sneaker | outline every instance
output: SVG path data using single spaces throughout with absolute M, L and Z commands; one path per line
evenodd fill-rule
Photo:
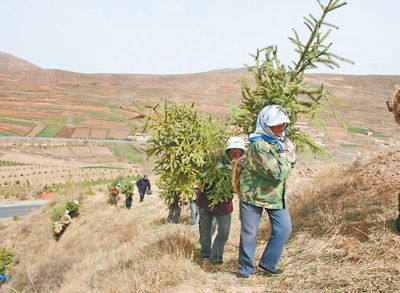
M 283 274 L 285 272 L 281 269 L 277 269 L 277 270 L 273 272 L 267 269 L 261 265 L 258 266 L 269 276 L 275 276 Z
M 237 277 L 240 278 L 244 279 L 248 279 L 250 277 L 247 275 L 245 275 L 241 273 L 237 273 Z

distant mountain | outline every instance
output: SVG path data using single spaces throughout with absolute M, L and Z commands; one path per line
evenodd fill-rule
M 0 52 L 0 70 L 20 70 L 24 71 L 31 70 L 36 70 L 41 68 L 27 61 L 22 59 L 6 53 Z

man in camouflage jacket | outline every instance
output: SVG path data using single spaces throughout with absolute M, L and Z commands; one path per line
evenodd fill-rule
M 259 263 L 259 267 L 269 275 L 282 274 L 282 270 L 276 267 L 280 259 L 283 249 L 291 234 L 291 219 L 285 200 L 286 180 L 291 172 L 295 159 L 294 145 L 285 137 L 284 130 L 290 121 L 286 112 L 282 107 L 275 105 L 268 105 L 258 115 L 256 130 L 249 138 L 250 142 L 245 159 L 239 161 L 241 172 L 239 182 L 241 230 L 239 253 L 238 276 L 245 279 L 254 272 L 254 257 L 257 233 L 264 208 L 269 216 L 272 229 L 271 236 Z

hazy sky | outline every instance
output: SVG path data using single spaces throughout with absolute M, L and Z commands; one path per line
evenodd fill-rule
M 306 37 L 301 18 L 309 12 L 319 15 L 319 7 L 316 0 L 131 0 L 0 0 L 0 51 L 23 58 L 43 68 L 54 68 L 80 72 L 141 73 L 158 73 L 163 74 L 199 72 L 222 68 L 237 68 L 253 62 L 249 55 L 259 48 L 272 44 L 278 45 L 280 58 L 286 63 L 295 57 L 292 45 L 287 38 L 291 33 L 291 28 L 295 28 Z M 348 5 L 335 11 L 328 17 L 328 21 L 338 25 L 339 29 L 332 32 L 330 39 L 333 43 L 333 52 L 356 61 L 355 65 L 344 64 L 341 68 L 332 72 L 327 68 L 322 68 L 319 72 L 355 74 L 393 74 L 400 75 L 399 0 L 348 0 Z

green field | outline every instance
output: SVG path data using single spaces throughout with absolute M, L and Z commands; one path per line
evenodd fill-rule
M 359 134 L 365 134 L 365 135 L 369 132 L 365 129 L 361 128 L 348 128 L 348 132 L 350 133 Z
M 354 148 L 359 146 L 359 145 L 348 143 L 344 143 L 340 145 L 343 147 L 350 148 Z
M 5 131 L 0 130 L 0 136 L 14 136 L 16 135 Z
M 378 138 L 386 138 L 391 136 L 389 135 L 387 135 L 383 133 L 377 132 L 373 132 L 372 136 Z
M 360 134 L 367 135 L 368 134 L 368 130 L 367 129 L 359 128 L 349 128 L 348 131 L 350 133 L 356 134 Z M 383 138 L 390 137 L 390 136 L 383 133 L 378 132 L 374 131 L 372 131 L 372 136 L 376 138 Z
M 48 126 L 41 132 L 36 136 L 38 137 L 55 137 L 60 131 L 63 127 L 64 126 L 56 125 L 52 125 Z
M 80 169 L 111 169 L 122 170 L 126 170 L 127 168 L 120 167 L 106 166 L 86 166 L 88 167 L 83 167 Z
M 118 159 L 126 161 L 127 160 L 132 162 L 141 163 L 144 161 L 144 157 L 142 153 L 137 149 L 133 146 L 129 144 L 125 144 L 121 145 L 116 145 L 112 147 L 112 151 L 113 153 Z
M 19 166 L 24 165 L 16 162 L 8 161 L 0 160 L 0 167 L 13 166 Z

